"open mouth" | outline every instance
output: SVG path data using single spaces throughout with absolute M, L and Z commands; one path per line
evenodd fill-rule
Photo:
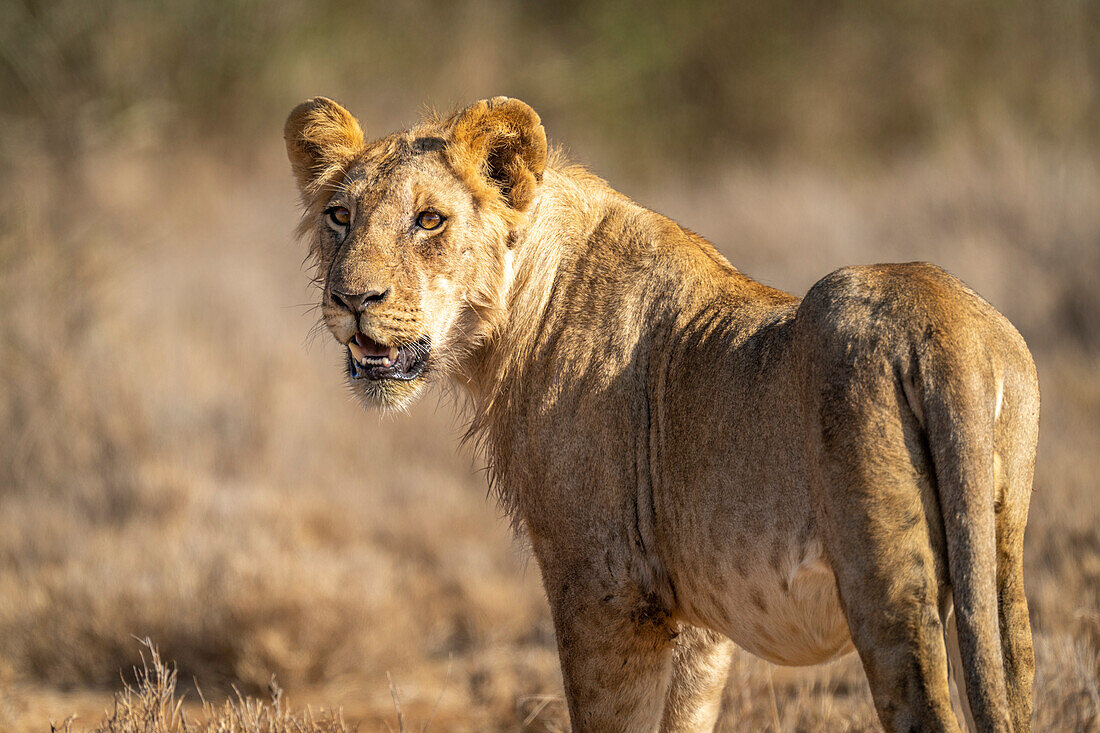
M 430 338 L 426 336 L 414 342 L 399 346 L 380 344 L 362 333 L 357 333 L 348 343 L 348 372 L 353 379 L 385 380 L 390 379 L 410 381 L 420 376 L 426 367 L 430 350 Z

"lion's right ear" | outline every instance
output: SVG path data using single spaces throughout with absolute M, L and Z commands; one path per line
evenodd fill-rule
M 316 97 L 300 104 L 292 110 L 285 125 L 284 134 L 288 157 L 300 191 L 304 199 L 309 199 L 318 187 L 335 176 L 362 151 L 365 145 L 364 135 L 357 120 L 341 105 L 325 97 Z

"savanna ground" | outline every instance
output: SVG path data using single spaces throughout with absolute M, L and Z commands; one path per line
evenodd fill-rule
M 12 2 L 0 13 L 0 365 L 0 731 L 41 731 L 74 715 L 70 729 L 324 730 L 567 729 L 551 622 L 534 565 L 488 498 L 478 458 L 460 447 L 462 409 L 441 391 L 404 414 L 377 416 L 358 408 L 342 385 L 341 352 L 315 325 L 303 246 L 292 239 L 298 207 L 279 135 L 286 110 L 313 93 L 341 97 L 375 134 L 413 120 L 426 100 L 444 107 L 501 92 L 524 98 L 542 112 L 549 134 L 627 193 L 710 238 L 737 268 L 796 293 L 841 264 L 925 259 L 958 274 L 1013 320 L 1034 350 L 1043 394 L 1040 446 L 1026 552 L 1026 577 L 1037 651 L 1036 730 L 1100 730 L 1100 161 L 1097 127 L 1099 10 L 1089 3 L 989 4 L 951 16 L 952 4 L 865 4 L 803 19 L 783 2 L 713 18 L 691 2 L 622 17 L 613 4 L 588 4 L 557 13 L 504 4 L 409 2 L 354 10 L 341 3 L 188 3 L 175 10 L 118 0 L 93 13 L 80 2 Z M 739 652 L 733 659 L 722 731 L 877 730 L 867 687 L 854 657 L 809 670 L 777 668 Z M 167 662 L 154 665 L 146 637 Z

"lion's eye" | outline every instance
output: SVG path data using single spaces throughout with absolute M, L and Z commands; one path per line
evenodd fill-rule
M 417 218 L 417 225 L 426 230 L 433 230 L 438 228 L 443 223 L 444 219 L 442 215 L 435 211 L 428 210 L 420 213 Z
M 351 216 L 350 212 L 346 207 L 340 206 L 336 206 L 329 209 L 327 212 L 329 220 L 336 226 L 341 227 L 345 226 L 350 222 Z

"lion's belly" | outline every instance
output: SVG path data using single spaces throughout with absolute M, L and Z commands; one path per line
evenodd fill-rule
M 747 650 L 778 664 L 803 665 L 825 662 L 852 649 L 847 622 L 839 604 L 834 575 L 825 555 L 813 505 L 813 487 L 818 469 L 806 456 L 803 439 L 812 419 L 800 415 L 797 387 L 803 365 L 780 346 L 787 337 L 780 325 L 767 336 L 774 351 L 766 354 L 751 346 L 723 351 L 709 367 L 715 374 L 732 375 L 720 382 L 679 382 L 675 402 L 667 402 L 655 463 L 653 497 L 659 554 L 671 581 L 678 609 L 685 621 L 722 633 Z
M 777 562 L 773 557 L 747 566 L 742 560 L 726 563 L 727 572 L 721 572 L 723 562 L 710 565 L 716 572 L 709 577 L 704 576 L 680 599 L 689 619 L 723 633 L 743 648 L 771 662 L 788 665 L 808 665 L 828 661 L 853 650 L 847 622 L 840 607 L 833 573 L 823 556 L 820 540 L 812 539 L 803 543 L 793 542 Z

